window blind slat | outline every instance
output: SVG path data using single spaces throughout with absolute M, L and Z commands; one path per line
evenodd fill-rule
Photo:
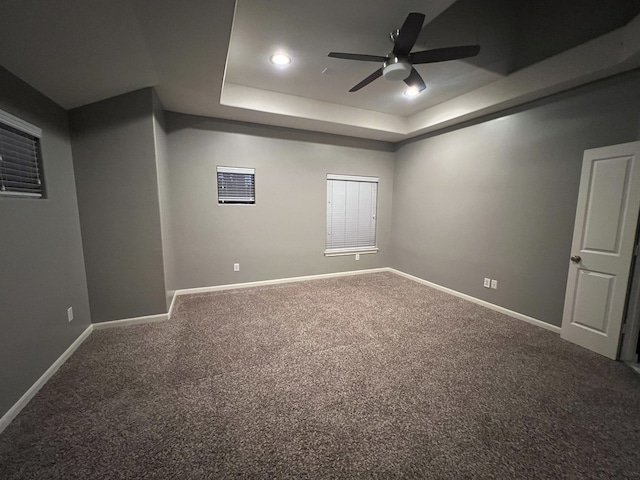
M 27 190 L 38 190 L 37 186 L 32 183 L 28 182 L 23 182 L 19 180 L 6 180 L 5 184 L 14 188 L 19 188 Z
M 8 173 L 10 172 L 5 172 L 3 175 L 6 181 L 11 182 L 11 181 L 18 182 L 24 182 L 30 184 L 32 184 L 37 183 L 37 179 L 38 180 L 36 176 L 28 176 L 16 174 Z
M 29 171 L 37 171 L 37 168 L 33 162 L 32 158 L 29 162 L 27 158 L 21 157 L 15 157 L 11 158 L 5 154 L 0 152 L 0 158 L 2 158 L 1 162 L 8 168 L 11 167 Z
M 5 143 L 0 147 L 0 151 L 7 156 L 13 153 L 18 156 L 29 157 L 29 158 L 33 157 L 37 155 L 37 150 L 34 148 L 29 148 L 22 146 L 18 146 Z M 2 140 L 0 138 L 0 143 Z
M 27 133 L 21 132 L 14 128 L 3 124 L 6 128 L 0 131 L 0 137 L 3 137 L 7 139 L 13 138 L 14 139 L 21 139 L 26 142 L 32 142 L 35 137 Z
M 37 176 L 38 173 L 37 170 L 30 166 L 22 164 L 16 164 L 9 162 L 2 162 L 4 163 L 3 167 L 5 171 L 11 171 L 18 172 L 25 175 L 32 176 Z

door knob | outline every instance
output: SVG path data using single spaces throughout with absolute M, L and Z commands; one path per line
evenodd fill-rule
M 571 256 L 570 259 L 572 262 L 577 263 L 581 262 L 581 257 L 577 255 L 573 255 L 575 256 Z

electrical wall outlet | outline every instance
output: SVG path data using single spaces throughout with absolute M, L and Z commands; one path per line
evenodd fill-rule
M 235 272 L 238 272 L 240 270 L 240 266 L 239 263 L 234 263 L 234 264 L 233 268 Z
M 484 278 L 484 282 L 483 284 L 485 288 L 490 288 L 491 281 L 492 280 L 488 278 Z
M 69 307 L 67 310 L 68 318 L 68 322 L 70 322 L 72 321 L 74 317 L 73 315 L 73 311 L 72 307 Z
M 361 254 L 357 253 L 355 255 L 355 259 L 357 262 L 360 258 L 360 255 Z
M 491 288 L 493 289 L 497 289 L 498 285 L 498 284 L 497 280 L 491 280 Z

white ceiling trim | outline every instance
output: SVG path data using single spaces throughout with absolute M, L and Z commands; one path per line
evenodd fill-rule
M 306 98 L 239 85 L 225 82 L 223 86 L 220 101 L 222 105 L 232 107 L 264 112 L 298 118 L 303 118 L 328 122 L 340 125 L 355 126 L 368 130 L 402 135 L 406 135 L 408 131 L 406 118 L 398 116 Z

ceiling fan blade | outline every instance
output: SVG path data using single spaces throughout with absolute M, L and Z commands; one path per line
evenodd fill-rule
M 417 87 L 420 92 L 426 89 L 426 85 L 424 81 L 420 75 L 415 68 L 412 68 L 410 75 L 404 81 L 408 87 Z
M 421 31 L 425 18 L 425 14 L 414 12 L 408 13 L 408 15 L 403 24 L 395 41 L 393 52 L 396 55 L 405 57 L 409 54 L 415 43 Z
M 476 56 L 480 50 L 480 45 L 469 45 L 467 46 L 462 46 L 441 48 L 417 52 L 409 54 L 409 61 L 413 64 L 420 64 L 431 63 L 466 58 Z
M 383 62 L 389 59 L 385 56 L 368 55 L 362 54 L 345 53 L 334 52 L 330 52 L 327 56 L 334 58 L 363 61 L 376 62 Z
M 383 70 L 384 69 L 380 68 L 367 77 L 362 81 L 349 90 L 349 92 L 355 92 L 359 90 L 365 86 L 369 84 L 381 76 L 382 76 Z

